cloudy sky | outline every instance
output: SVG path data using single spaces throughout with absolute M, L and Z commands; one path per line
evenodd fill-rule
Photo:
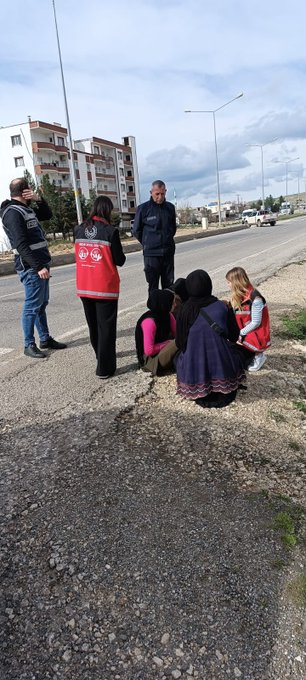
M 298 175 L 306 177 L 306 107 L 306 51 L 305 47 L 306 3 L 300 0 L 283 3 L 275 0 L 154 0 L 56 0 L 57 12 L 73 138 L 79 138 L 94 135 L 119 142 L 125 134 L 136 136 L 142 198 L 146 200 L 151 180 L 158 178 L 166 180 L 170 201 L 175 189 L 179 205 L 200 205 L 216 198 L 216 166 L 212 114 L 185 114 L 184 109 L 216 109 L 243 91 L 243 96 L 216 114 L 221 193 L 222 199 L 252 199 L 261 196 L 261 152 L 259 147 L 248 147 L 278 139 L 264 148 L 265 192 L 277 196 L 285 193 L 285 160 L 300 158 L 288 165 L 288 193 L 297 192 Z M 51 0 L 15 0 L 14 4 L 6 3 L 1 12 L 0 76 L 1 92 L 0 125 L 8 125 L 25 121 L 28 115 L 35 119 L 65 123 L 65 119 Z M 300 180 L 300 189 L 305 191 L 305 178 Z

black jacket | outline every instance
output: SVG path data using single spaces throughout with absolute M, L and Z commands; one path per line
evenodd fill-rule
M 0 216 L 2 219 L 4 230 L 8 237 L 15 256 L 15 267 L 17 272 L 23 271 L 31 268 L 37 272 L 50 265 L 51 259 L 45 235 L 41 226 L 38 220 L 46 220 L 52 218 L 52 212 L 45 200 L 41 198 L 36 207 L 27 206 L 17 200 L 6 200 L 1 205 Z
M 143 246 L 143 250 L 144 256 L 162 256 L 168 254 L 173 254 L 175 250 L 174 236 L 176 232 L 176 217 L 175 208 L 172 203 L 165 201 L 161 204 L 157 204 L 151 197 L 150 200 L 140 205 L 137 209 L 133 227 L 133 234 Z

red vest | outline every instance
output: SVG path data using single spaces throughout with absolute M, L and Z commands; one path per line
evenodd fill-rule
M 106 240 L 91 239 L 76 239 L 75 244 L 76 276 L 76 280 L 77 296 L 84 297 L 102 299 L 117 300 L 119 297 L 120 280 L 116 265 L 114 263 L 112 255 L 110 242 Z
M 256 352 L 260 351 L 262 352 L 269 348 L 271 344 L 270 333 L 270 324 L 268 308 L 264 299 L 254 288 L 250 286 L 241 305 L 242 309 L 235 309 L 236 320 L 240 330 L 244 328 L 251 320 L 251 309 L 253 301 L 255 297 L 261 297 L 264 303 L 264 307 L 262 311 L 262 318 L 260 326 L 254 330 L 248 333 L 244 337 L 243 345 L 252 351 Z

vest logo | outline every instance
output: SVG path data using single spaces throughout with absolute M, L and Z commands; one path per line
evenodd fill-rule
M 89 253 L 88 252 L 87 248 L 83 247 L 82 246 L 79 250 L 78 255 L 80 259 L 80 260 L 84 261 L 88 256 Z
M 156 216 L 148 216 L 147 219 L 147 221 L 153 221 L 157 219 Z
M 92 240 L 93 238 L 94 240 L 97 235 L 97 228 L 94 224 L 93 226 L 90 230 L 87 226 L 85 229 L 85 234 L 86 238 L 90 239 Z
M 27 220 L 27 227 L 28 229 L 32 229 L 36 227 L 37 225 L 37 220 L 35 216 L 35 219 L 31 219 Z
M 94 262 L 98 262 L 103 258 L 100 248 L 96 247 L 97 248 L 93 248 L 90 254 L 91 258 Z

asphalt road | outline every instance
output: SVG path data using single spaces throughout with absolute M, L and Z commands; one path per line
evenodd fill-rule
M 251 277 L 257 282 L 269 276 L 286 263 L 302 257 L 306 250 L 306 216 L 279 223 L 274 227 L 259 228 L 255 227 L 248 230 L 179 243 L 176 250 L 176 276 L 186 276 L 192 269 L 201 268 L 208 270 L 213 279 L 215 293 L 219 294 L 226 291 L 225 274 L 228 269 L 239 264 L 245 268 Z M 81 305 L 75 294 L 75 265 L 67 265 L 52 269 L 51 292 L 51 299 L 48 310 L 49 327 L 52 335 L 58 339 L 66 339 L 84 336 L 86 329 Z M 16 275 L 0 278 L 0 362 L 6 363 L 13 350 L 22 349 L 22 336 L 20 326 L 20 319 L 23 301 L 23 289 Z M 145 306 L 146 296 L 146 286 L 144 278 L 142 252 L 127 254 L 127 261 L 121 272 L 121 287 L 119 329 L 123 317 L 135 309 L 136 313 Z

